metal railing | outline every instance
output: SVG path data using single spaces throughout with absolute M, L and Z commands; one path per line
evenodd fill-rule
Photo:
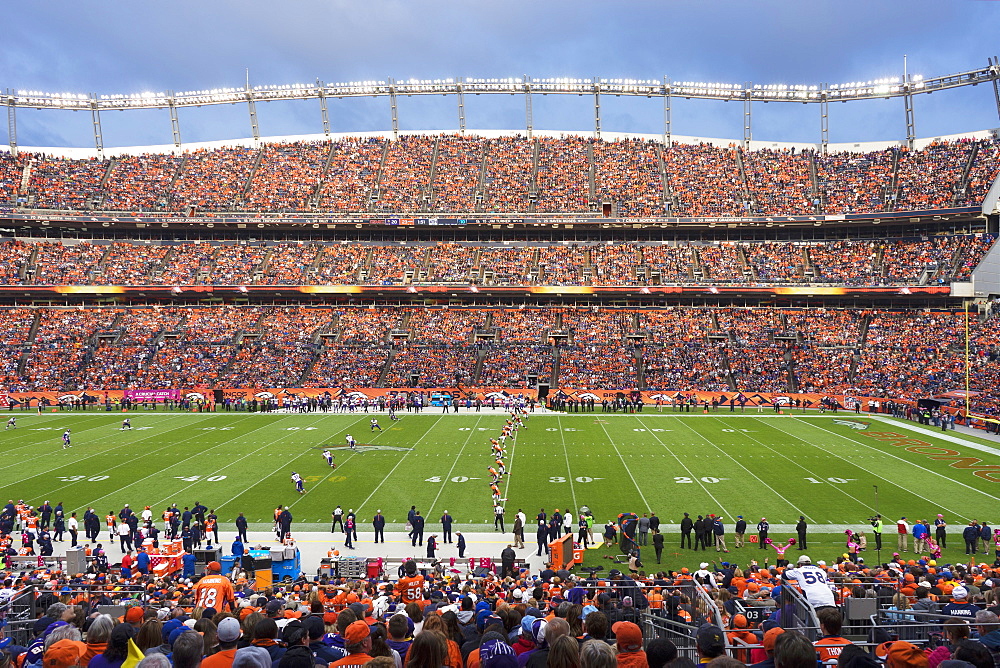
M 13 596 L 0 604 L 0 622 L 5 623 L 0 632 L 0 637 L 11 637 L 14 643 L 26 646 L 37 636 L 34 629 L 35 622 L 44 615 L 46 608 L 55 601 L 50 597 L 42 597 L 43 589 L 33 585 L 20 590 Z M 102 596 L 114 597 L 112 605 L 97 605 L 97 609 L 112 607 L 116 610 L 118 616 L 123 614 L 122 604 L 130 600 L 137 600 L 144 606 L 151 604 L 143 587 L 139 585 L 116 585 L 112 588 L 106 588 L 102 585 L 89 588 L 74 588 L 68 592 L 59 592 L 68 595 L 72 600 L 84 595 L 93 601 Z

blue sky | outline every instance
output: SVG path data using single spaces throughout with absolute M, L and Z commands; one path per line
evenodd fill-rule
M 901 75 L 906 53 L 910 72 L 932 77 L 982 66 L 997 52 L 996 31 L 1000 24 L 1000 2 L 984 0 L 808 0 L 591 1 L 389 0 L 340 1 L 176 0 L 169 2 L 124 2 L 89 0 L 18 2 L 9 9 L 0 48 L 1 88 L 106 94 L 241 86 L 248 67 L 253 84 L 405 78 L 556 76 L 696 80 L 742 83 L 838 83 Z M 916 136 L 931 137 L 1000 126 L 990 85 L 916 97 Z M 897 99 L 830 105 L 831 142 L 905 139 L 903 101 Z M 94 146 L 90 118 L 86 113 L 22 110 L 18 113 L 18 143 L 22 146 Z M 673 133 L 701 137 L 742 137 L 742 104 L 677 100 L 673 109 Z M 812 142 L 819 141 L 819 106 L 771 103 L 754 106 L 754 139 Z M 102 117 L 105 147 L 165 143 L 172 141 L 167 111 L 105 113 Z M 250 136 L 246 105 L 180 110 L 180 124 L 185 143 Z M 590 131 L 593 126 L 591 98 L 534 96 L 535 129 Z M 605 99 L 602 112 L 603 130 L 660 133 L 664 114 L 659 100 Z M 258 104 L 262 136 L 322 132 L 318 102 Z M 466 98 L 467 128 L 516 129 L 525 127 L 522 97 L 481 96 Z M 457 103 L 453 97 L 400 99 L 399 113 L 401 129 L 437 130 L 457 128 Z M 334 132 L 386 130 L 391 126 L 388 100 L 331 101 L 331 125 Z

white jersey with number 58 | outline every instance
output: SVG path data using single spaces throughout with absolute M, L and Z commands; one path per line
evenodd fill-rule
M 829 606 L 835 606 L 835 599 L 825 571 L 817 566 L 806 565 L 785 571 L 786 578 L 797 583 L 804 593 L 807 599 L 814 607 Z

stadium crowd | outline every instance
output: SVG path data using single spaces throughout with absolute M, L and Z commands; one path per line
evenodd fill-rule
M 210 211 L 304 211 L 413 213 L 478 211 L 499 212 L 585 213 L 609 202 L 618 216 L 682 215 L 686 216 L 799 215 L 934 209 L 973 205 L 982 200 L 1000 169 L 1000 147 L 995 140 L 935 141 L 918 151 L 895 147 L 859 153 L 845 152 L 821 155 L 808 151 L 762 149 L 748 152 L 734 145 L 674 144 L 669 147 L 647 140 L 604 141 L 569 135 L 533 138 L 406 134 L 396 140 L 348 137 L 331 141 L 262 143 L 261 148 L 233 147 L 190 150 L 179 156 L 161 154 L 116 157 L 108 160 L 60 158 L 23 152 L 0 159 L 0 198 L 29 202 L 36 208 L 124 211 L 183 211 L 187 205 Z
M 0 605 L 31 603 L 28 616 L 7 616 L 11 638 L 0 645 L 0 661 L 11 668 L 131 667 L 146 668 L 348 668 L 536 668 L 686 668 L 707 664 L 714 667 L 805 668 L 836 665 L 848 668 L 991 668 L 1000 656 L 1000 566 L 972 561 L 947 563 L 915 545 L 912 555 L 895 553 L 875 564 L 863 532 L 847 531 L 850 552 L 829 563 L 803 555 L 771 565 L 745 553 L 771 548 L 741 543 L 744 534 L 768 536 L 767 520 L 738 530 L 729 561 L 702 561 L 698 567 L 659 567 L 665 534 L 655 513 L 643 516 L 650 528 L 631 534 L 627 570 L 596 568 L 573 574 L 555 563 L 536 568 L 520 565 L 510 544 L 497 559 L 470 560 L 484 567 L 464 571 L 462 560 L 421 564 L 406 558 L 395 572 L 384 568 L 365 577 L 304 574 L 259 588 L 239 557 L 230 573 L 216 560 L 197 567 L 192 553 L 174 574 L 155 569 L 148 548 L 175 534 L 193 542 L 192 531 L 218 519 L 213 511 L 195 503 L 194 512 L 167 507 L 162 533 L 153 520 L 139 519 L 128 506 L 107 516 L 109 528 L 125 527 L 123 545 L 135 535 L 142 548 L 122 550 L 121 560 L 112 562 L 101 541 L 102 520 L 87 510 L 87 571 L 74 573 L 43 566 L 3 573 Z M 12 534 L 27 536 L 19 551 L 50 550 L 52 541 L 65 539 L 63 504 L 34 507 L 10 501 L 2 514 Z M 921 538 L 930 523 L 912 525 L 912 538 L 936 547 L 942 536 L 975 533 L 972 543 L 990 548 L 995 537 L 975 521 L 960 531 L 942 526 L 932 541 Z M 680 528 L 680 540 L 707 549 L 722 518 L 701 516 Z M 544 540 L 553 540 L 577 525 L 541 511 L 535 521 Z M 247 555 L 243 528 L 238 524 L 232 554 Z M 849 611 L 866 603 L 876 612 L 859 624 Z M 587 541 L 593 515 L 580 514 L 580 538 Z M 623 525 L 613 519 L 599 529 L 616 539 Z M 905 520 L 901 541 L 908 544 L 911 528 Z M 73 512 L 71 538 L 76 542 L 78 522 Z M 522 510 L 516 521 L 530 522 Z
M 788 391 L 839 393 L 848 388 L 866 395 L 912 400 L 965 387 L 965 315 L 957 311 L 875 311 L 856 309 L 678 307 L 650 309 L 343 307 L 218 307 L 103 308 L 0 308 L 0 345 L 6 353 L 0 382 L 10 391 L 126 389 L 144 387 L 238 386 L 293 387 L 305 383 L 319 387 L 409 387 L 414 373 L 419 387 L 488 386 L 525 387 L 529 374 L 554 386 L 604 389 Z M 969 318 L 973 403 L 992 414 L 997 411 L 996 379 L 1000 376 L 1000 348 L 996 344 L 1000 315 L 981 320 Z
M 454 282 L 480 284 L 547 285 L 755 284 L 774 285 L 805 282 L 855 286 L 942 284 L 966 280 L 995 242 L 992 235 L 962 235 L 884 240 L 809 242 L 721 242 L 682 246 L 621 242 L 496 246 L 485 243 L 394 244 L 219 243 L 211 242 L 158 244 L 119 242 L 110 243 L 9 240 L 0 241 L 0 285 L 278 285 L 359 284 L 392 285 L 421 282 Z

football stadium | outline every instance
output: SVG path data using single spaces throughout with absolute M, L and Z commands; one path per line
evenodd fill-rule
M 842 83 L 716 83 L 663 78 L 453 77 L 254 85 L 193 90 L 73 92 L 3 89 L 8 141 L 0 150 L 0 465 L 3 477 L 0 517 L 0 668 L 191 668 L 349 666 L 779 666 L 1000 666 L 1000 129 L 988 127 L 923 137 L 916 118 L 926 99 L 975 93 L 976 106 L 1000 109 L 1000 60 L 981 67 Z M 858 125 L 849 141 L 831 140 L 829 108 L 888 100 L 904 123 L 897 139 L 876 142 Z M 754 138 L 761 116 L 791 105 L 807 108 L 818 131 L 811 143 Z M 721 137 L 689 135 L 673 111 L 690 100 L 735 110 L 742 126 Z M 316 128 L 310 133 L 268 134 L 257 107 L 292 102 L 311 108 Z M 163 144 L 104 145 L 118 118 L 165 118 Z M 208 141 L 187 141 L 189 119 L 205 109 L 238 109 L 244 125 Z M 86 120 L 86 146 L 38 144 L 37 115 Z M 451 116 L 419 131 L 405 121 L 406 101 L 444 98 Z M 517 105 L 517 127 L 478 129 L 472 107 Z M 663 118 L 642 132 L 619 130 L 623 105 L 654 105 Z M 560 131 L 536 122 L 535 108 L 553 101 L 577 107 Z M 349 106 L 380 110 L 380 129 L 340 130 Z

